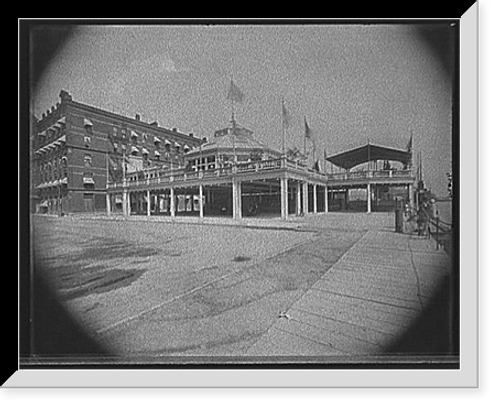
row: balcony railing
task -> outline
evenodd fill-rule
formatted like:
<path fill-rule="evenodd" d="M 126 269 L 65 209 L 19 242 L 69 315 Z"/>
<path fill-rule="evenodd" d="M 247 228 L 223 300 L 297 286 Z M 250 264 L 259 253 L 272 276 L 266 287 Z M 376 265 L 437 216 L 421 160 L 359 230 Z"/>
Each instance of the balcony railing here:
<path fill-rule="evenodd" d="M 379 179 L 405 179 L 413 177 L 413 172 L 410 168 L 409 170 L 381 170 L 359 171 L 352 172 L 332 173 L 328 174 L 328 179 L 331 181 L 354 181 L 358 180 Z"/>
<path fill-rule="evenodd" d="M 229 176 L 285 169 L 291 171 L 299 172 L 308 176 L 326 181 L 351 181 L 373 179 L 389 179 L 408 178 L 412 177 L 412 170 L 357 171 L 353 172 L 335 173 L 326 174 L 316 170 L 312 169 L 301 163 L 284 158 L 278 158 L 265 160 L 240 163 L 219 168 L 214 168 L 206 170 L 188 170 L 182 169 L 172 170 L 161 168 L 147 169 L 127 174 L 126 181 L 126 185 L 131 187 L 154 184 L 214 179 Z M 124 182 L 116 182 L 114 183 L 108 183 L 108 187 L 121 187 Z"/>

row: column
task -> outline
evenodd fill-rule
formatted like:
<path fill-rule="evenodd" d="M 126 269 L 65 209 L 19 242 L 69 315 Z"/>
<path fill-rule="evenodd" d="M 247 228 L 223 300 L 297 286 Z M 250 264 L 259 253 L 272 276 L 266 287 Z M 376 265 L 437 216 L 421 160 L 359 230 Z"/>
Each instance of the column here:
<path fill-rule="evenodd" d="M 123 215 L 126 217 L 128 213 L 128 208 L 127 204 L 128 200 L 128 196 L 129 196 L 126 190 L 127 189 L 124 189 L 122 199 L 122 207 Z"/>
<path fill-rule="evenodd" d="M 281 178 L 280 179 L 280 185 L 281 207 L 281 218 L 286 219 L 288 218 L 288 179 L 284 177 L 283 177 Z"/>
<path fill-rule="evenodd" d="M 300 190 L 301 185 L 300 181 L 297 181 L 296 202 L 296 215 L 300 215 L 302 213 L 301 200 L 301 196 L 300 198 L 301 192 L 301 188 Z"/>
<path fill-rule="evenodd" d="M 233 204 L 233 217 L 234 219 L 241 218 L 242 215 L 241 210 L 241 183 L 233 180 L 232 184 Z"/>
<path fill-rule="evenodd" d="M 130 216 L 131 214 L 131 203 L 130 205 L 131 198 L 131 194 L 128 190 L 126 196 L 126 212 L 127 216 Z"/>
<path fill-rule="evenodd" d="M 309 183 L 306 182 L 302 183 L 303 204 L 303 213 L 304 215 L 308 214 L 309 210 L 308 195 L 308 184 Z"/>
<path fill-rule="evenodd" d="M 371 185 L 369 182 L 367 185 L 367 213 L 371 213 Z"/>
<path fill-rule="evenodd" d="M 200 218 L 202 218 L 204 217 L 203 200 L 203 187 L 200 183 L 199 188 L 199 214 Z"/>
<path fill-rule="evenodd" d="M 106 193 L 106 207 L 107 215 L 110 216 L 111 214 L 111 195 L 110 193 Z"/>
<path fill-rule="evenodd" d="M 146 191 L 147 207 L 147 216 L 149 217 L 151 214 L 151 197 L 150 190 L 148 190 Z"/>
<path fill-rule="evenodd" d="M 328 211 L 328 187 L 326 184 L 324 187 L 324 212 L 327 213 Z"/>
<path fill-rule="evenodd" d="M 412 210 L 415 206 L 414 201 L 414 189 L 413 184 L 408 184 L 408 189 L 409 201 L 409 205 Z"/>
<path fill-rule="evenodd" d="M 317 185 L 315 184 L 313 184 L 313 213 L 317 213 Z"/>
<path fill-rule="evenodd" d="M 175 202 L 174 188 L 170 188 L 170 213 L 171 217 L 175 217 L 175 206 L 176 206 Z"/>

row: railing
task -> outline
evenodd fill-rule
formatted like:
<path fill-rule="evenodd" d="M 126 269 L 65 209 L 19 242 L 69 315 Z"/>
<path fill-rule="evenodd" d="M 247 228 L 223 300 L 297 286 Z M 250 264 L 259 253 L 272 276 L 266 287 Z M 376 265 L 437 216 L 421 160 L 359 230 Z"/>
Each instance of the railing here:
<path fill-rule="evenodd" d="M 422 232 L 425 236 L 433 238 L 436 242 L 436 251 L 441 247 L 449 254 L 451 254 L 452 239 L 453 231 L 453 225 L 440 219 L 440 217 L 431 215 L 427 209 L 423 208 L 423 213 L 421 221 L 422 227 L 417 229 L 427 230 L 426 232 Z M 409 221 L 418 225 L 419 216 L 418 215 L 418 208 L 410 208 L 408 211 L 408 221 Z"/>
<path fill-rule="evenodd" d="M 319 177 L 326 180 L 327 175 L 297 162 L 284 158 L 279 158 L 265 160 L 241 163 L 224 167 L 205 170 L 191 170 L 179 169 L 175 170 L 161 169 L 148 169 L 127 174 L 126 185 L 133 187 L 158 183 L 163 183 L 216 178 L 227 176 L 252 173 L 253 172 L 278 170 L 283 169 L 302 172 L 307 174 L 312 177 Z M 123 186 L 123 181 L 107 183 L 109 188 L 117 188 Z"/>
<path fill-rule="evenodd" d="M 371 179 L 386 179 L 411 178 L 413 175 L 412 170 L 371 170 L 369 171 L 360 171 L 337 173 L 332 173 L 328 174 L 328 179 L 335 181 L 360 180 Z"/>

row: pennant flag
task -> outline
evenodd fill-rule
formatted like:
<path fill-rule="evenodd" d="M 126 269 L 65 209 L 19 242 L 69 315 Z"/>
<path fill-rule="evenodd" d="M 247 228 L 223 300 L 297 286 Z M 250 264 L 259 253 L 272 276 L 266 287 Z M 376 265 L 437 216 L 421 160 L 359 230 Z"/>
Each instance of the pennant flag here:
<path fill-rule="evenodd" d="M 227 99 L 231 100 L 232 102 L 236 102 L 240 103 L 244 100 L 244 95 L 242 91 L 236 86 L 232 79 L 231 80 L 229 90 L 227 95 Z"/>
<path fill-rule="evenodd" d="M 304 117 L 305 129 L 305 135 L 304 133 L 305 138 L 310 139 L 312 137 L 312 133 L 311 129 L 308 125 L 306 117 Z"/>
<path fill-rule="evenodd" d="M 282 101 L 282 120 L 283 128 L 284 128 L 288 129 L 290 126 L 290 116 L 288 110 L 286 109 L 284 99 Z"/>
<path fill-rule="evenodd" d="M 412 137 L 411 135 L 408 144 L 407 142 L 406 151 L 408 152 L 412 152 Z"/>

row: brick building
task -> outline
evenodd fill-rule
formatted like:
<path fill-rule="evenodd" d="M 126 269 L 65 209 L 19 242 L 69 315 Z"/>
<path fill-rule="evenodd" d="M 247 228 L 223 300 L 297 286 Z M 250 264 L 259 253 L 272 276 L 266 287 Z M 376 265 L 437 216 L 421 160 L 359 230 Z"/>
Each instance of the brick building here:
<path fill-rule="evenodd" d="M 121 180 L 126 172 L 146 170 L 151 167 L 158 168 L 179 169 L 185 167 L 185 155 L 191 150 L 201 144 L 202 140 L 190 134 L 179 133 L 176 128 L 168 129 L 159 126 L 157 122 L 149 123 L 142 121 L 138 114 L 134 119 L 75 101 L 69 93 L 63 90 L 60 94 L 60 102 L 47 111 L 34 125 L 32 140 L 31 173 L 32 197 L 37 199 L 34 209 L 38 212 L 58 213 L 89 212 L 104 212 L 106 208 L 106 182 Z"/>

